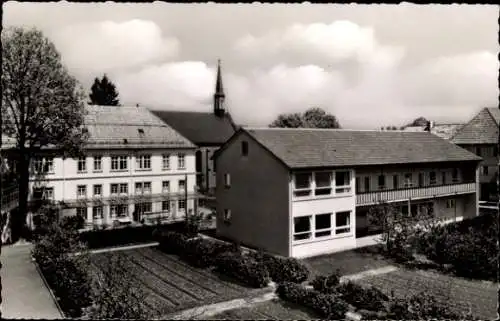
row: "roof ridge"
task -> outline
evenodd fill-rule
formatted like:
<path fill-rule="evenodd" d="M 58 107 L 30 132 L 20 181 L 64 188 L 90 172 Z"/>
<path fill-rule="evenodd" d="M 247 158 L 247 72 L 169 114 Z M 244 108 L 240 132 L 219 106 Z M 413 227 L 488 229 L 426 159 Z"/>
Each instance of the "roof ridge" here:
<path fill-rule="evenodd" d="M 280 130 L 289 131 L 328 131 L 335 132 L 333 131 L 356 132 L 382 132 L 386 133 L 390 132 L 392 133 L 396 132 L 413 133 L 423 133 L 421 132 L 413 132 L 402 130 L 389 130 L 367 129 L 350 129 L 336 128 L 338 129 L 332 128 L 310 128 L 306 127 L 296 128 L 272 127 L 247 127 L 243 126 L 242 128 L 246 130 L 265 130 L 276 131 Z"/>

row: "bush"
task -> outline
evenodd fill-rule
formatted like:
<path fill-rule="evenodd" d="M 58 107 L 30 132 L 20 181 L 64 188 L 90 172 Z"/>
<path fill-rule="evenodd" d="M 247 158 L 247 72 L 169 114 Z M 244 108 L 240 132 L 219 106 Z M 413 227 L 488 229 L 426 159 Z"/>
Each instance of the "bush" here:
<path fill-rule="evenodd" d="M 392 298 L 388 310 L 388 318 L 393 319 L 453 319 L 457 320 L 462 319 L 470 319 L 471 315 L 461 315 L 453 312 L 448 308 L 442 304 L 438 303 L 433 296 L 423 292 L 404 299 L 400 299 Z"/>
<path fill-rule="evenodd" d="M 231 252 L 226 252 L 217 256 L 216 261 L 215 259 L 216 271 L 234 278 L 250 286 L 257 288 L 261 288 L 267 286 L 270 280 L 268 271 L 264 266 L 248 256 L 242 255 L 241 253 Z"/>
<path fill-rule="evenodd" d="M 112 229 L 104 229 L 80 232 L 80 239 L 86 243 L 89 248 L 98 248 L 137 243 L 148 242 L 153 241 L 153 230 L 155 230 L 155 226 L 142 226 L 138 227 L 128 227 Z"/>
<path fill-rule="evenodd" d="M 78 230 L 83 228 L 85 223 L 85 219 L 82 216 L 76 215 L 72 216 L 69 216 L 63 217 L 60 224 L 63 229 L 67 229 Z"/>
<path fill-rule="evenodd" d="M 316 291 L 327 294 L 331 294 L 336 292 L 336 288 L 339 284 L 340 280 L 340 272 L 338 269 L 337 271 L 327 276 L 317 276 L 311 283 L 311 284 Z"/>
<path fill-rule="evenodd" d="M 340 320 L 345 318 L 345 314 L 348 310 L 348 304 L 337 296 L 329 294 L 324 294 L 314 290 L 309 290 L 298 284 L 291 282 L 284 282 L 279 284 L 276 290 L 277 295 L 282 299 L 297 304 L 302 305 L 318 313 L 321 317 L 325 317 L 329 319 Z"/>
<path fill-rule="evenodd" d="M 278 283 L 285 282 L 301 283 L 307 280 L 310 273 L 306 266 L 301 263 L 295 258 L 287 258 L 274 256 L 263 252 L 257 252 L 255 253 L 249 254 L 258 262 L 264 265 L 273 280 Z"/>
<path fill-rule="evenodd" d="M 208 239 L 200 238 L 196 239 L 187 240 L 185 249 L 180 254 L 181 258 L 185 259 L 186 261 L 195 266 L 204 268 L 215 265 L 216 260 L 219 255 L 226 252 L 234 252 L 239 253 L 240 249 L 231 244 L 226 244 Z"/>
<path fill-rule="evenodd" d="M 190 238 L 184 234 L 177 232 L 171 231 L 167 231 L 159 234 L 160 239 L 159 244 L 159 248 L 166 253 L 173 254 L 180 254 L 184 252 L 187 246 L 187 242 Z"/>
<path fill-rule="evenodd" d="M 374 311 L 381 311 L 385 309 L 384 303 L 388 301 L 389 297 L 384 294 L 379 290 L 373 287 L 364 287 L 353 282 L 349 281 L 339 285 L 337 288 L 338 293 L 341 293 L 342 299 L 349 303 L 358 309 L 364 309 Z"/>

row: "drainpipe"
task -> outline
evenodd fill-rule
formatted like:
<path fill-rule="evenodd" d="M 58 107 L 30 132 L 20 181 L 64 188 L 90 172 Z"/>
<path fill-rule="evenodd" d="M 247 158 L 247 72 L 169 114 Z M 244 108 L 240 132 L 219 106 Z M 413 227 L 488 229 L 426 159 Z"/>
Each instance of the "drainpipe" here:
<path fill-rule="evenodd" d="M 209 162 L 209 152 L 208 147 L 205 151 L 205 189 L 206 191 L 204 192 L 208 194 L 209 188 L 209 168 L 208 170 Z"/>

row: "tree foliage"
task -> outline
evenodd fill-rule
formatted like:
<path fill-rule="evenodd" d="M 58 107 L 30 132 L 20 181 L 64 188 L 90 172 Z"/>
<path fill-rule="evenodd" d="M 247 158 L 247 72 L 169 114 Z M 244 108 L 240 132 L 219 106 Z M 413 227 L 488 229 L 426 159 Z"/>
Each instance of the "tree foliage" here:
<path fill-rule="evenodd" d="M 270 125 L 270 127 L 293 128 L 340 128 L 340 124 L 334 115 L 328 113 L 322 109 L 317 107 L 314 107 L 307 110 L 303 114 L 298 113 L 282 114 L 277 117 Z"/>
<path fill-rule="evenodd" d="M 21 216 L 18 220 L 17 233 L 22 228 L 26 221 L 30 163 L 33 156 L 39 154 L 44 147 L 51 147 L 73 156 L 79 155 L 87 136 L 83 126 L 85 109 L 83 101 L 84 97 L 83 91 L 75 78 L 71 76 L 61 62 L 61 57 L 54 44 L 37 29 L 26 29 L 18 27 L 7 28 L 2 33 L 2 73 L 1 77 L 2 91 L 2 103 L 1 107 L 2 121 L 2 134 L 15 140 L 16 169 L 19 174 L 19 212 Z"/>
<path fill-rule="evenodd" d="M 95 78 L 93 85 L 91 87 L 91 92 L 89 95 L 91 105 L 112 106 L 119 106 L 119 95 L 114 84 L 109 80 L 105 73 L 102 78 L 103 79 Z"/>

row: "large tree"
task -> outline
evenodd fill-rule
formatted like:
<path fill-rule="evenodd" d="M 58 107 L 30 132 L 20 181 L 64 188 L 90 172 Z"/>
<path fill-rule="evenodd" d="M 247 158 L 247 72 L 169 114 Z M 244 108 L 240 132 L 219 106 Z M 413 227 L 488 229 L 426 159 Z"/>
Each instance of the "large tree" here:
<path fill-rule="evenodd" d="M 16 171 L 18 176 L 19 192 L 19 211 L 12 232 L 19 232 L 26 222 L 28 207 L 30 164 L 33 157 L 42 154 L 47 150 L 72 157 L 80 155 L 87 136 L 84 126 L 84 92 L 75 78 L 71 76 L 61 62 L 61 56 L 51 41 L 44 36 L 42 32 L 36 29 L 26 29 L 18 27 L 12 27 L 2 31 L 2 73 L 1 77 L 2 95 L 1 113 L 2 117 L 2 135 L 12 137 L 15 143 L 13 149 L 16 162 Z"/>
<path fill-rule="evenodd" d="M 95 78 L 93 85 L 91 87 L 91 92 L 89 95 L 90 100 L 90 104 L 94 105 L 111 106 L 118 106 L 119 104 L 118 93 L 115 86 L 108 78 L 105 73 L 101 79 Z"/>
<path fill-rule="evenodd" d="M 301 114 L 298 113 L 284 114 L 279 115 L 277 119 L 273 121 L 270 125 L 270 127 L 300 128 L 341 128 L 339 123 L 334 115 L 328 113 L 322 109 L 317 107 L 314 107 L 307 110 Z"/>

